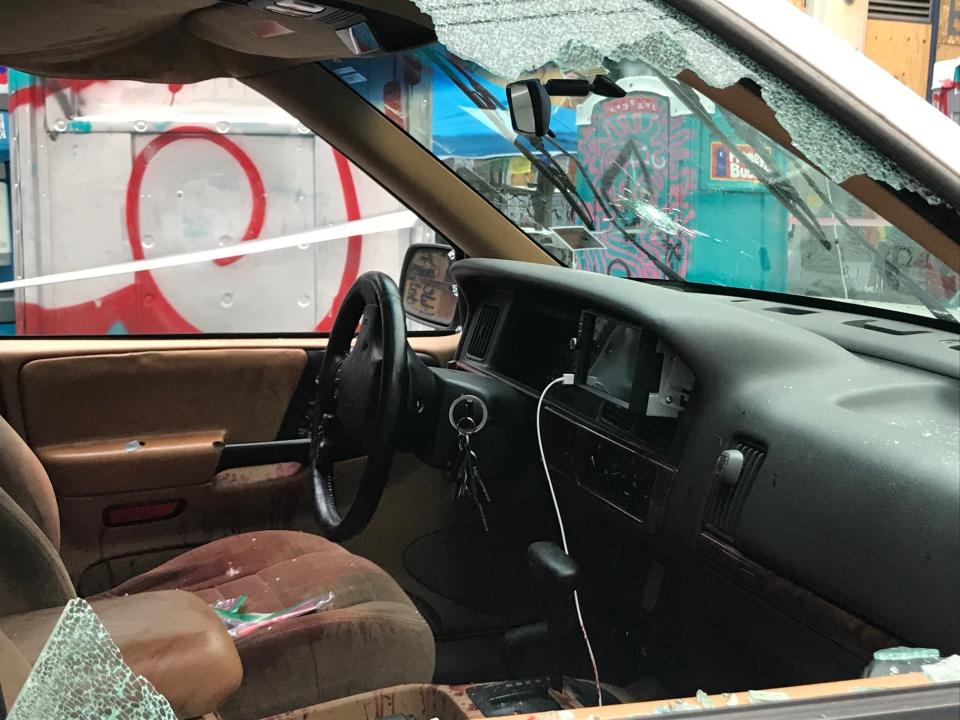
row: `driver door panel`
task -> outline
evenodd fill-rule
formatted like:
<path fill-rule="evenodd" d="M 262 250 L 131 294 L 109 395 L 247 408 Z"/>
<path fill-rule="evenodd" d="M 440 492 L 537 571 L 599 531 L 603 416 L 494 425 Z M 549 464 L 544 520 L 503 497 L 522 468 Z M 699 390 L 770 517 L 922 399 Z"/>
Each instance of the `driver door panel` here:
<path fill-rule="evenodd" d="M 289 526 L 305 476 L 300 463 L 279 461 L 255 467 L 219 468 L 224 450 L 230 444 L 274 440 L 305 368 L 307 353 L 303 348 L 211 347 L 206 343 L 169 349 L 127 342 L 122 347 L 83 341 L 82 348 L 103 351 L 71 354 L 72 341 L 64 341 L 56 357 L 24 357 L 14 370 L 5 362 L 6 375 L 16 374 L 16 397 L 4 396 L 8 416 L 28 442 L 47 471 L 58 499 L 62 530 L 62 558 L 82 593 L 99 592 L 187 548 L 237 531 Z"/>
<path fill-rule="evenodd" d="M 46 469 L 57 495 L 62 527 L 62 557 L 82 595 L 102 591 L 189 548 L 223 536 L 254 530 L 312 526 L 308 473 L 305 467 L 309 411 L 314 377 L 326 344 L 323 338 L 220 340 L 206 338 L 183 340 L 13 340 L 0 345 L 0 381 L 5 419 L 24 437 Z M 410 339 L 430 362 L 438 364 L 448 359 L 456 343 L 427 337 Z"/>

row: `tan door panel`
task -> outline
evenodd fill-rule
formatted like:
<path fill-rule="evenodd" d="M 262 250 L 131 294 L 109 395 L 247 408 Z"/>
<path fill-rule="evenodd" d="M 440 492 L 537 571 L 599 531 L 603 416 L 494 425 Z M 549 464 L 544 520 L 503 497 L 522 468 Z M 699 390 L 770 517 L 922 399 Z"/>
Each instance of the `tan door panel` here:
<path fill-rule="evenodd" d="M 74 341 L 64 341 L 53 357 L 3 357 L 20 367 L 16 385 L 24 434 L 48 472 L 58 498 L 61 520 L 63 559 L 82 592 L 97 592 L 164 559 L 167 554 L 242 530 L 281 527 L 289 521 L 291 505 L 303 481 L 287 469 L 287 478 L 260 472 L 261 488 L 216 479 L 225 443 L 273 442 L 306 366 L 307 351 L 294 347 L 211 347 L 134 350 L 114 346 L 112 342 L 78 341 L 84 349 L 106 346 L 107 353 L 67 354 Z M 14 405 L 6 395 L 8 410 Z"/>
<path fill-rule="evenodd" d="M 21 369 L 20 384 L 27 441 L 36 448 L 67 443 L 109 439 L 137 440 L 139 435 L 158 435 L 202 431 L 222 431 L 227 442 L 252 442 L 274 439 L 306 361 L 306 353 L 301 349 L 200 350 L 132 353 L 53 358 L 29 362 Z"/>

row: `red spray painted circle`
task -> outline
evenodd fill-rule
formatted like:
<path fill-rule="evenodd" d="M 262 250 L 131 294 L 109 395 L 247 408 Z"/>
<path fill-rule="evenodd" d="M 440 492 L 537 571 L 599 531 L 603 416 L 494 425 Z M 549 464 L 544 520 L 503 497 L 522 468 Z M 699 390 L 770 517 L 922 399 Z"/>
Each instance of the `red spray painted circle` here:
<path fill-rule="evenodd" d="M 127 188 L 125 217 L 129 242 L 134 259 L 144 259 L 140 225 L 140 194 L 146 171 L 151 161 L 162 149 L 179 140 L 196 139 L 211 142 L 226 151 L 241 167 L 249 183 L 252 203 L 249 221 L 240 242 L 257 238 L 262 230 L 266 213 L 266 195 L 262 179 L 253 161 L 239 146 L 227 137 L 200 126 L 180 126 L 169 130 L 148 143 L 135 158 Z M 150 310 L 165 325 L 170 322 L 172 332 L 201 332 L 179 314 L 162 294 L 151 274 L 146 271 L 135 273 L 140 297 L 152 297 L 154 301 Z M 347 255 L 339 286 L 329 312 L 316 327 L 317 332 L 330 330 L 336 311 L 358 275 L 362 242 L 361 236 L 351 236 L 348 240 Z M 360 219 L 359 202 L 349 163 L 344 156 L 334 150 L 335 161 L 341 186 L 348 221 Z M 236 256 L 213 261 L 222 267 L 231 264 L 243 256 Z"/>
<path fill-rule="evenodd" d="M 166 298 L 149 271 L 135 272 L 135 284 L 111 293 L 97 300 L 85 302 L 73 306 L 47 309 L 32 303 L 23 303 L 17 319 L 18 332 L 61 333 L 90 332 L 100 335 L 119 320 L 130 333 L 198 333 L 202 331 L 186 320 Z M 126 192 L 125 223 L 133 259 L 144 259 L 140 222 L 140 198 L 143 181 L 149 164 L 159 151 L 177 141 L 192 139 L 212 142 L 226 151 L 241 167 L 249 183 L 252 203 L 251 215 L 241 241 L 256 239 L 262 230 L 266 214 L 266 200 L 263 182 L 258 170 L 248 155 L 232 140 L 201 126 L 179 126 L 171 129 L 151 141 L 135 156 Z M 328 331 L 343 299 L 359 273 L 363 236 L 351 236 L 348 240 L 346 258 L 338 289 L 329 311 L 316 327 L 317 331 Z M 359 202 L 349 160 L 332 148 L 348 221 L 361 219 Z M 222 267 L 237 261 L 241 257 L 230 257 L 214 261 Z M 40 100 L 35 97 L 21 97 L 21 101 Z M 36 85 L 27 89 L 41 90 Z M 42 101 L 29 104 L 42 106 Z"/>

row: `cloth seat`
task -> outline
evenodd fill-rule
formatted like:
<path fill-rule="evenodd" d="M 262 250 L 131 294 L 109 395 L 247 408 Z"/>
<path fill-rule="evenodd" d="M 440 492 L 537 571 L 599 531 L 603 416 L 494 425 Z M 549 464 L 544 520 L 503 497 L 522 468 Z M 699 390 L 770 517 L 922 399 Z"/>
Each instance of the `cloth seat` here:
<path fill-rule="evenodd" d="M 399 684 L 429 682 L 433 675 L 435 651 L 431 630 L 402 589 L 378 566 L 317 535 L 287 531 L 263 531 L 224 538 L 191 550 L 101 595 L 99 599 L 116 598 L 110 606 L 120 617 L 128 612 L 122 598 L 152 591 L 183 590 L 194 594 L 207 605 L 225 598 L 247 595 L 244 611 L 272 612 L 331 593 L 330 606 L 316 613 L 276 622 L 236 641 L 244 675 L 239 689 L 218 707 L 198 708 L 197 713 L 218 710 L 225 720 L 251 720 L 361 692 Z M 0 577 L 0 619 L 62 606 L 76 594 L 59 554 L 60 526 L 56 498 L 45 470 L 20 436 L 0 417 Z M 223 634 L 223 626 L 212 611 L 194 601 L 198 623 L 207 616 L 209 632 Z M 0 684 L 6 690 L 11 682 L 6 676 L 6 658 L 0 655 Z M 144 621 L 176 622 L 177 612 Z M 163 679 L 171 687 L 190 685 L 176 683 L 175 670 Z M 182 643 L 170 643 L 170 655 L 186 652 Z M 161 639 L 150 647 L 150 656 L 157 656 L 165 642 Z M 187 626 L 172 628 L 171 637 L 191 632 Z M 195 663 L 183 662 L 184 673 L 196 673 Z M 17 627 L 1 622 L 8 637 Z"/>
<path fill-rule="evenodd" d="M 263 531 L 227 537 L 189 551 L 119 586 L 100 597 L 116 597 L 160 590 L 188 590 L 210 604 L 220 600 L 247 596 L 243 612 L 273 612 L 310 599 L 331 595 L 329 605 L 316 613 L 277 622 L 235 641 L 245 671 L 241 687 L 220 711 L 225 718 L 247 720 L 392 685 L 429 681 L 433 674 L 435 649 L 431 631 L 402 588 L 378 566 L 321 537 L 305 533 L 286 531 Z"/>

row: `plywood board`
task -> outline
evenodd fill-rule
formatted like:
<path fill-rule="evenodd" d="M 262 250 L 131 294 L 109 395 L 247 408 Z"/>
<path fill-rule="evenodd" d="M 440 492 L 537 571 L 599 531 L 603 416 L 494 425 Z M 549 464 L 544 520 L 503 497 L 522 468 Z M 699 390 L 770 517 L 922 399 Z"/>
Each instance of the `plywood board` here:
<path fill-rule="evenodd" d="M 925 95 L 928 85 L 931 28 L 928 24 L 879 20 L 869 20 L 867 24 L 867 34 L 864 52 L 870 58 L 920 95 Z"/>
<path fill-rule="evenodd" d="M 941 0 L 941 11 L 938 35 L 937 61 L 960 58 L 960 0 Z"/>

